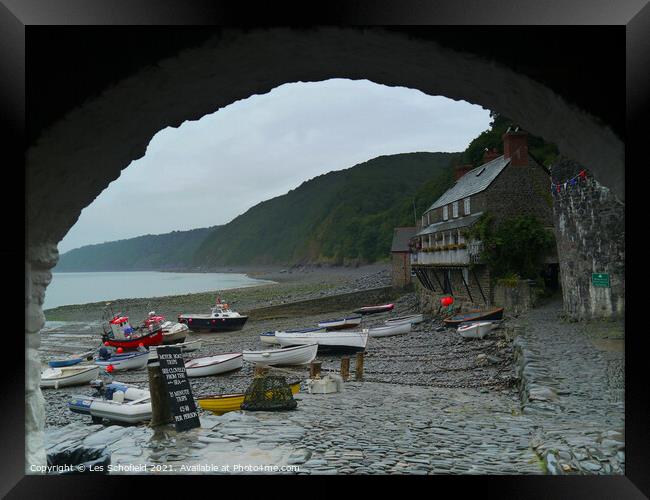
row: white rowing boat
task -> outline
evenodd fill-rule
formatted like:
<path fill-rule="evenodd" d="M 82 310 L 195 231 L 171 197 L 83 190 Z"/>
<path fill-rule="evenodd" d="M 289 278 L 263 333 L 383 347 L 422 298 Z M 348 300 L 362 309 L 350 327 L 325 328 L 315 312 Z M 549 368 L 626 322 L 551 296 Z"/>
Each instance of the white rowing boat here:
<path fill-rule="evenodd" d="M 365 349 L 368 338 L 368 329 L 361 331 L 340 330 L 327 332 L 320 331 L 302 332 L 276 331 L 276 339 L 284 346 L 290 346 L 311 344 L 315 343 L 322 346 L 361 349 Z"/>
<path fill-rule="evenodd" d="M 385 322 L 386 325 L 393 325 L 401 323 L 405 323 L 416 324 L 423 322 L 424 318 L 423 314 L 412 314 L 414 315 L 409 315 L 387 319 Z"/>
<path fill-rule="evenodd" d="M 412 324 L 409 322 L 403 322 L 392 325 L 370 328 L 369 331 L 369 335 L 372 337 L 386 337 L 390 336 L 406 334 L 410 332 Z"/>
<path fill-rule="evenodd" d="M 318 344 L 312 344 L 310 345 L 302 345 L 280 349 L 260 351 L 243 351 L 243 359 L 248 362 L 269 365 L 300 365 L 309 363 L 315 359 L 318 348 Z"/>
<path fill-rule="evenodd" d="M 218 355 L 191 359 L 185 362 L 186 373 L 188 377 L 198 377 L 215 375 L 239 369 L 243 367 L 243 357 L 242 353 L 226 353 Z"/>
<path fill-rule="evenodd" d="M 68 386 L 81 385 L 88 383 L 99 376 L 99 367 L 94 365 L 84 365 L 80 366 L 75 366 L 52 368 L 48 368 L 41 373 L 40 387 L 51 387 L 56 388 Z"/>
<path fill-rule="evenodd" d="M 459 326 L 457 331 L 462 337 L 467 338 L 478 338 L 482 339 L 492 330 L 493 326 L 492 322 L 485 321 L 487 322 L 476 322 L 463 325 Z"/>

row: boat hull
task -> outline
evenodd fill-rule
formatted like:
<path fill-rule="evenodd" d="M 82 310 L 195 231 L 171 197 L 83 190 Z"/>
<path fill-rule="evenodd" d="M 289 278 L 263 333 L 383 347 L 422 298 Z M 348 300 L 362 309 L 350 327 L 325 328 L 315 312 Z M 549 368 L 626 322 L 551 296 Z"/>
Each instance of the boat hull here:
<path fill-rule="evenodd" d="M 424 318 L 423 314 L 417 314 L 411 315 L 400 317 L 387 319 L 385 322 L 386 326 L 399 324 L 404 323 L 417 324 L 423 322 Z"/>
<path fill-rule="evenodd" d="M 462 323 L 466 322 L 490 320 L 501 320 L 503 317 L 504 308 L 497 308 L 492 310 L 483 312 L 478 311 L 454 316 L 443 321 L 447 327 L 458 327 Z"/>
<path fill-rule="evenodd" d="M 54 388 L 78 385 L 83 385 L 97 378 L 99 374 L 99 366 L 89 366 L 84 368 L 80 367 L 68 368 L 57 368 L 45 370 L 41 375 L 40 387 L 50 387 Z"/>
<path fill-rule="evenodd" d="M 269 345 L 280 345 L 279 341 L 275 338 L 275 332 L 265 332 L 267 333 L 260 334 L 259 338 L 262 343 Z"/>
<path fill-rule="evenodd" d="M 268 365 L 272 366 L 279 365 L 301 365 L 309 363 L 316 358 L 318 348 L 318 344 L 311 345 L 297 346 L 265 351 L 243 351 L 243 357 L 244 361 Z"/>
<path fill-rule="evenodd" d="M 149 354 L 148 352 L 128 353 L 124 355 L 117 354 L 106 360 L 95 359 L 95 364 L 101 367 L 107 367 L 112 364 L 114 370 L 119 371 L 142 369 L 147 365 Z"/>
<path fill-rule="evenodd" d="M 167 345 L 176 344 L 184 342 L 188 333 L 189 333 L 189 329 L 187 325 L 178 323 L 168 329 L 164 328 L 163 324 L 163 337 L 162 344 Z"/>
<path fill-rule="evenodd" d="M 477 322 L 473 323 L 459 327 L 457 331 L 462 337 L 467 338 L 478 338 L 482 339 L 491 331 L 493 327 L 492 323 L 488 322 Z"/>
<path fill-rule="evenodd" d="M 381 327 L 371 328 L 369 330 L 369 337 L 386 337 L 406 334 L 410 332 L 412 324 L 409 322 L 404 323 L 398 323 L 398 324 Z"/>
<path fill-rule="evenodd" d="M 133 350 L 138 348 L 141 343 L 145 346 L 160 345 L 163 340 L 163 335 L 162 328 L 153 332 L 131 339 L 119 339 L 109 338 L 104 335 L 102 340 L 110 346 L 117 347 L 121 347 L 128 350 Z"/>
<path fill-rule="evenodd" d="M 77 365 L 77 364 L 81 363 L 82 359 L 83 358 L 69 358 L 71 359 L 61 360 L 52 360 L 48 362 L 48 365 L 53 368 L 57 368 Z"/>
<path fill-rule="evenodd" d="M 385 304 L 387 305 L 374 306 L 370 306 L 362 307 L 353 311 L 355 313 L 363 315 L 375 314 L 384 312 L 388 312 L 394 308 L 394 304 Z"/>
<path fill-rule="evenodd" d="M 312 344 L 317 344 L 324 347 L 360 350 L 364 350 L 367 344 L 368 336 L 368 330 L 361 332 L 344 330 L 340 332 L 308 332 L 304 333 L 298 332 L 276 332 L 276 339 L 284 346 L 292 346 Z"/>
<path fill-rule="evenodd" d="M 217 415 L 221 415 L 231 411 L 237 411 L 241 409 L 241 405 L 244 401 L 245 394 L 241 393 L 236 394 L 208 396 L 198 397 L 197 400 L 200 407 L 205 410 L 210 411 Z M 290 387 L 292 394 L 298 394 L 300 387 L 300 383 L 296 383 L 294 384 L 290 384 Z"/>
<path fill-rule="evenodd" d="M 241 330 L 245 324 L 249 316 L 241 316 L 233 318 L 205 318 L 187 315 L 183 315 L 179 317 L 179 323 L 186 324 L 191 331 L 196 332 L 213 332 L 234 331 Z"/>
<path fill-rule="evenodd" d="M 322 321 L 318 323 L 318 327 L 325 328 L 329 330 L 333 330 L 353 328 L 357 327 L 361 324 L 362 316 L 355 316 L 357 317 L 352 317 L 336 319 Z"/>
<path fill-rule="evenodd" d="M 202 358 L 196 358 L 185 363 L 186 372 L 188 377 L 200 377 L 216 375 L 240 369 L 243 367 L 243 354 L 238 354 L 222 361 L 217 361 L 210 363 L 210 358 L 216 358 L 217 356 Z"/>

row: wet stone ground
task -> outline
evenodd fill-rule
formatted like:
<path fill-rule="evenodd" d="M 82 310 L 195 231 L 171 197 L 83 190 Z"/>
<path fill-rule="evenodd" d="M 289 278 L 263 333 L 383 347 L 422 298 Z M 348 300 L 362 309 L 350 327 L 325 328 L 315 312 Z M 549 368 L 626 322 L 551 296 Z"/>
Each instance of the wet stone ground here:
<path fill-rule="evenodd" d="M 202 427 L 181 434 L 171 430 L 153 430 L 147 426 L 91 425 L 89 417 L 68 412 L 66 404 L 71 394 L 90 393 L 88 386 L 44 391 L 47 415 L 46 444 L 51 451 L 79 443 L 109 446 L 113 464 L 149 466 L 148 473 L 219 473 L 216 466 L 298 466 L 291 474 L 535 474 L 567 472 L 593 474 L 622 473 L 624 462 L 622 443 L 622 353 L 595 347 L 594 342 L 611 342 L 609 333 L 592 338 L 584 332 L 575 334 L 578 325 L 558 322 L 557 303 L 506 322 L 506 327 L 481 340 L 463 340 L 452 330 L 440 330 L 440 324 L 429 318 L 407 335 L 369 339 L 365 356 L 363 381 L 347 381 L 341 394 L 309 395 L 303 382 L 296 410 L 284 412 L 231 412 L 219 417 L 201 410 Z M 323 316 L 250 322 L 241 332 L 196 336 L 205 340 L 202 350 L 189 356 L 268 348 L 259 342 L 258 333 L 274 329 L 307 326 L 322 320 Z M 243 370 L 214 377 L 190 379 L 194 395 L 246 390 L 253 376 L 253 366 L 245 363 Z M 407 295 L 397 300 L 395 313 L 367 317 L 364 327 L 381 324 L 386 317 L 415 311 L 416 297 Z M 318 353 L 323 373 L 338 372 L 343 353 Z M 147 387 L 147 370 L 117 373 L 116 380 Z M 284 367 L 280 372 L 290 381 L 307 379 L 308 367 Z M 43 335 L 43 357 L 61 342 L 55 330 Z M 66 344 L 73 352 L 73 344 L 97 342 L 92 337 Z M 510 339 L 513 325 L 519 334 L 514 343 Z M 350 371 L 354 379 L 355 355 L 351 356 Z M 212 470 L 187 469 L 211 464 Z"/>

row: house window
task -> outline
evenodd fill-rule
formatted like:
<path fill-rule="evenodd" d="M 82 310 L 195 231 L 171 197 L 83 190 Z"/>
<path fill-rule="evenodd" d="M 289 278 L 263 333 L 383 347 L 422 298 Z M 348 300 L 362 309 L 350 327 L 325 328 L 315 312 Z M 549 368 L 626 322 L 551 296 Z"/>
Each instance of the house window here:
<path fill-rule="evenodd" d="M 448 214 L 448 207 L 446 204 L 443 208 L 443 220 L 447 221 L 449 217 Z"/>
<path fill-rule="evenodd" d="M 453 215 L 454 219 L 456 217 L 458 217 L 459 213 L 459 208 L 458 201 L 454 202 L 453 201 L 452 207 Z"/>
<path fill-rule="evenodd" d="M 469 197 L 464 199 L 464 213 L 465 215 L 469 215 L 470 213 L 470 199 Z"/>

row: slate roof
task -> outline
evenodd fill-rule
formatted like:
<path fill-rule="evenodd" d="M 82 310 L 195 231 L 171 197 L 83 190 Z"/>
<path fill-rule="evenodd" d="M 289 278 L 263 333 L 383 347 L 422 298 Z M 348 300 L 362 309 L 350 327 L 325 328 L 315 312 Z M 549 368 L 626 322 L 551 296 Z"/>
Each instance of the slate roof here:
<path fill-rule="evenodd" d="M 415 227 L 398 227 L 394 229 L 393 242 L 392 240 L 391 252 L 409 252 L 409 242 L 410 238 L 414 236 L 417 228 Z"/>
<path fill-rule="evenodd" d="M 483 191 L 494 181 L 499 174 L 509 163 L 511 159 L 505 159 L 504 155 L 499 157 L 476 168 L 468 172 L 457 181 L 455 185 L 445 192 L 426 212 L 435 209 Z"/>
<path fill-rule="evenodd" d="M 480 212 L 470 215 L 432 224 L 418 232 L 416 236 L 418 236 L 430 234 L 445 230 L 456 229 L 462 227 L 467 227 L 475 223 L 484 212 Z"/>

